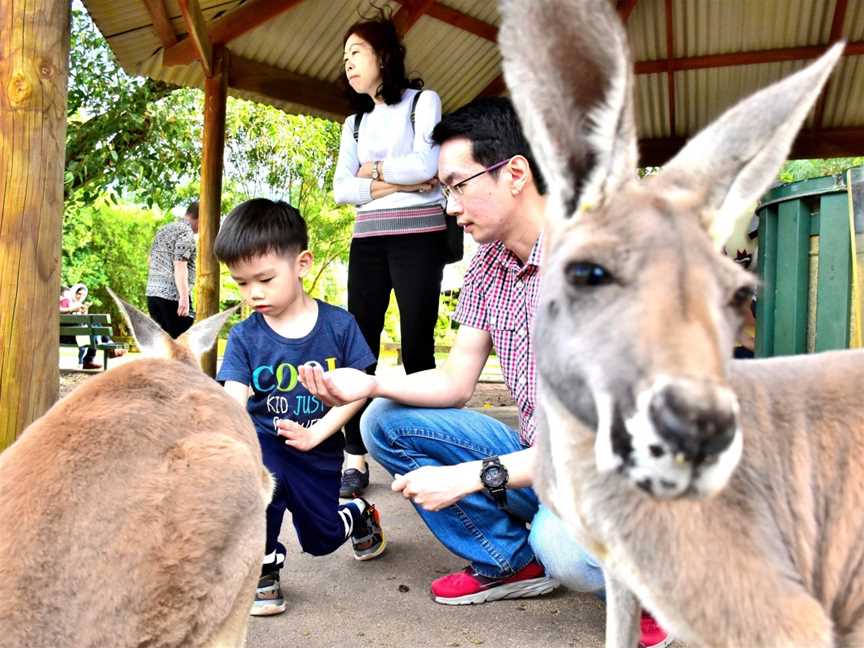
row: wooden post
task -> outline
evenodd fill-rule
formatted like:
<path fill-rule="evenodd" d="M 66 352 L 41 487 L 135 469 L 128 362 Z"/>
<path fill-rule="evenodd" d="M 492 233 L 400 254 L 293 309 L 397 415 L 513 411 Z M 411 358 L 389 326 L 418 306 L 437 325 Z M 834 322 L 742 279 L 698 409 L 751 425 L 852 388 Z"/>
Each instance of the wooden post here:
<path fill-rule="evenodd" d="M 59 350 L 59 294 L 68 64 L 70 0 L 0 0 L 0 451 L 10 445 L 27 425 L 44 413 L 57 398 Z"/>
<path fill-rule="evenodd" d="M 219 47 L 214 53 L 214 76 L 205 79 L 205 93 L 201 185 L 199 215 L 199 259 L 196 307 L 197 318 L 201 320 L 218 312 L 220 276 L 218 263 L 213 252 L 215 238 L 219 227 L 220 215 L 227 96 L 228 67 L 230 63 L 227 50 Z M 202 369 L 212 377 L 216 374 L 217 345 L 202 357 Z"/>

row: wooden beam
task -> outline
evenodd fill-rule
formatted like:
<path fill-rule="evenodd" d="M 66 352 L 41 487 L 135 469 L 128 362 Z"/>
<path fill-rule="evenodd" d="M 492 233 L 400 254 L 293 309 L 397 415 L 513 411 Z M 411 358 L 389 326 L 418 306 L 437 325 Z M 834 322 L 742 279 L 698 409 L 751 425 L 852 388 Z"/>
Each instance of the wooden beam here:
<path fill-rule="evenodd" d="M 228 79 L 229 54 L 222 48 L 217 48 L 215 53 L 213 74 L 205 79 L 201 185 L 199 208 L 199 228 L 198 233 L 199 247 L 196 306 L 196 316 L 199 321 L 217 313 L 219 309 L 219 295 L 220 279 L 219 264 L 213 251 L 220 221 Z M 208 375 L 216 377 L 216 344 L 212 349 L 204 354 L 201 359 L 202 368 Z"/>
<path fill-rule="evenodd" d="M 864 156 L 864 128 L 844 128 L 838 129 L 806 130 L 799 133 L 790 152 L 789 159 L 801 159 Z M 639 166 L 660 166 L 668 161 L 683 147 L 688 139 L 679 137 L 640 140 L 639 145 L 640 159 Z"/>
<path fill-rule="evenodd" d="M 51 0 L 3 0 L 0 5 L 3 26 L 0 30 L 0 202 L 0 451 L 9 446 L 29 424 L 45 413 L 57 398 L 59 355 L 58 339 L 61 242 L 63 207 L 64 144 L 66 133 L 66 88 L 68 74 L 70 3 Z"/>
<path fill-rule="evenodd" d="M 674 72 L 671 68 L 671 66 L 667 66 L 667 80 L 668 104 L 670 135 L 675 137 L 676 131 L 676 117 Z M 672 0 L 665 0 L 664 5 L 664 9 L 666 32 L 666 49 L 667 61 L 671 61 L 675 56 L 674 45 L 673 18 L 672 13 Z"/>
<path fill-rule="evenodd" d="M 303 0 L 248 0 L 245 4 L 213 21 L 209 26 L 208 33 L 209 39 L 212 46 L 224 45 L 263 24 L 298 4 Z M 185 65 L 194 61 L 196 57 L 196 52 L 194 44 L 189 38 L 185 38 L 173 46 L 166 49 L 163 54 L 163 66 Z"/>
<path fill-rule="evenodd" d="M 154 30 L 161 43 L 164 48 L 168 48 L 177 43 L 178 39 L 168 14 L 163 0 L 143 0 L 152 21 Z"/>
<path fill-rule="evenodd" d="M 842 37 L 843 26 L 845 21 L 845 17 L 848 4 L 848 0 L 836 0 L 829 39 L 829 43 L 833 43 L 839 41 Z M 826 100 L 832 86 L 833 79 L 830 76 L 821 92 L 815 108 L 813 127 L 815 129 L 821 129 L 823 124 L 825 107 Z"/>
<path fill-rule="evenodd" d="M 393 21 L 400 36 L 404 36 L 430 8 L 434 4 L 435 0 L 411 0 L 404 3 L 393 17 Z"/>
<path fill-rule="evenodd" d="M 507 87 L 503 75 L 499 75 L 482 90 L 478 93 L 477 97 L 498 96 L 503 94 L 507 91 Z"/>
<path fill-rule="evenodd" d="M 676 58 L 669 61 L 665 59 L 636 62 L 634 66 L 635 74 L 654 74 L 666 72 L 670 68 L 675 71 L 715 68 L 788 61 L 814 59 L 827 51 L 828 46 L 805 46 L 736 53 L 717 54 L 683 58 Z M 864 55 L 864 40 L 847 43 L 843 56 Z"/>
<path fill-rule="evenodd" d="M 311 78 L 232 54 L 229 77 L 230 87 L 259 94 L 280 101 L 296 103 L 337 116 L 344 117 L 351 113 L 351 108 L 341 88 L 338 84 Z"/>
<path fill-rule="evenodd" d="M 178 4 L 189 34 L 185 40 L 192 42 L 198 60 L 202 66 L 206 78 L 213 76 L 213 59 L 212 48 L 205 20 L 198 0 L 178 0 Z"/>
<path fill-rule="evenodd" d="M 429 6 L 428 15 L 463 30 L 490 41 L 497 43 L 497 38 L 498 28 L 491 24 L 437 2 Z"/>
<path fill-rule="evenodd" d="M 626 25 L 633 10 L 639 0 L 618 0 L 616 9 L 622 22 Z"/>

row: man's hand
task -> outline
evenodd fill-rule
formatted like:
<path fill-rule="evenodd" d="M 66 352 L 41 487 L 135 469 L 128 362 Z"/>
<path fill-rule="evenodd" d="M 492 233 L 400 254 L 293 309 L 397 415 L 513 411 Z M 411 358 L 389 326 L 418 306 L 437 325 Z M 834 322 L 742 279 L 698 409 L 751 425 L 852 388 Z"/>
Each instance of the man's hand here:
<path fill-rule="evenodd" d="M 317 363 L 301 365 L 298 372 L 300 382 L 314 396 L 329 406 L 339 406 L 362 399 L 372 397 L 376 386 L 376 378 L 356 369 L 348 368 L 340 368 L 324 373 L 321 367 Z"/>
<path fill-rule="evenodd" d="M 401 492 L 403 496 L 428 511 L 438 511 L 457 502 L 467 495 L 482 488 L 479 478 L 479 471 L 471 462 L 450 466 L 423 466 L 404 475 L 396 475 L 390 490 Z"/>
<path fill-rule="evenodd" d="M 181 317 L 187 317 L 189 314 L 189 301 L 188 296 L 185 299 L 181 298 L 178 302 L 177 314 Z"/>
<path fill-rule="evenodd" d="M 284 419 L 280 419 L 277 425 L 278 429 L 277 434 L 286 439 L 285 444 L 303 452 L 308 451 L 317 446 L 327 437 L 322 435 L 323 431 L 319 425 L 315 424 L 309 427 L 305 427 L 292 420 Z"/>

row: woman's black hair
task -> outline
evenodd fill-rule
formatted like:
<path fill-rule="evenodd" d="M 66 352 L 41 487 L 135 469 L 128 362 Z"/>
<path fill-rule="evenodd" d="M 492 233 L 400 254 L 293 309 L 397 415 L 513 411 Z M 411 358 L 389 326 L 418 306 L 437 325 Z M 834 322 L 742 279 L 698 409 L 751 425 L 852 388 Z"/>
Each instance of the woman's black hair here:
<path fill-rule="evenodd" d="M 405 49 L 395 25 L 388 11 L 377 7 L 377 15 L 354 23 L 346 32 L 343 39 L 343 48 L 349 37 L 355 34 L 370 44 L 380 61 L 382 81 L 376 92 L 389 105 L 397 104 L 402 98 L 405 89 L 422 89 L 423 81 L 419 78 L 408 79 L 405 68 Z M 350 103 L 354 112 L 359 113 L 371 112 L 374 107 L 374 100 L 368 95 L 358 93 L 352 89 L 343 70 L 341 81 L 345 89 Z"/>

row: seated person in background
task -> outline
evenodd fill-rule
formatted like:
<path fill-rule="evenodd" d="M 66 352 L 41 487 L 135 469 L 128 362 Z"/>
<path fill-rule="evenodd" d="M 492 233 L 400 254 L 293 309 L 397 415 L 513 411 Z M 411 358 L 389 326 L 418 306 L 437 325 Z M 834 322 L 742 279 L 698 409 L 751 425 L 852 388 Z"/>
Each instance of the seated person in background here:
<path fill-rule="evenodd" d="M 87 314 L 89 308 L 85 301 L 89 291 L 84 283 L 77 283 L 60 296 L 59 306 L 61 314 Z M 83 369 L 101 369 L 102 365 L 93 361 L 97 350 L 89 345 L 89 339 L 83 336 L 60 336 L 60 342 L 78 345 L 78 366 Z M 83 345 L 78 338 L 87 342 Z"/>
<path fill-rule="evenodd" d="M 274 615 L 285 611 L 286 604 L 280 588 L 279 573 L 286 557 L 286 548 L 277 541 L 286 509 L 291 511 L 293 524 L 303 551 L 316 556 L 330 554 L 351 537 L 355 559 L 363 561 L 379 557 L 386 545 L 377 509 L 359 496 L 340 506 L 339 496 L 345 440 L 340 429 L 364 405 L 365 399 L 331 409 L 309 393 L 297 379 L 298 366 L 309 363 L 329 368 L 348 367 L 364 372 L 375 360 L 352 314 L 312 298 L 304 292 L 302 280 L 313 267 L 306 225 L 298 211 L 287 203 L 255 198 L 238 206 L 225 218 L 214 245 L 215 256 L 228 266 L 243 298 L 255 312 L 231 330 L 217 379 L 224 382 L 226 391 L 245 407 L 255 424 L 265 465 L 277 482 L 267 513 L 265 555 L 251 615 Z"/>

